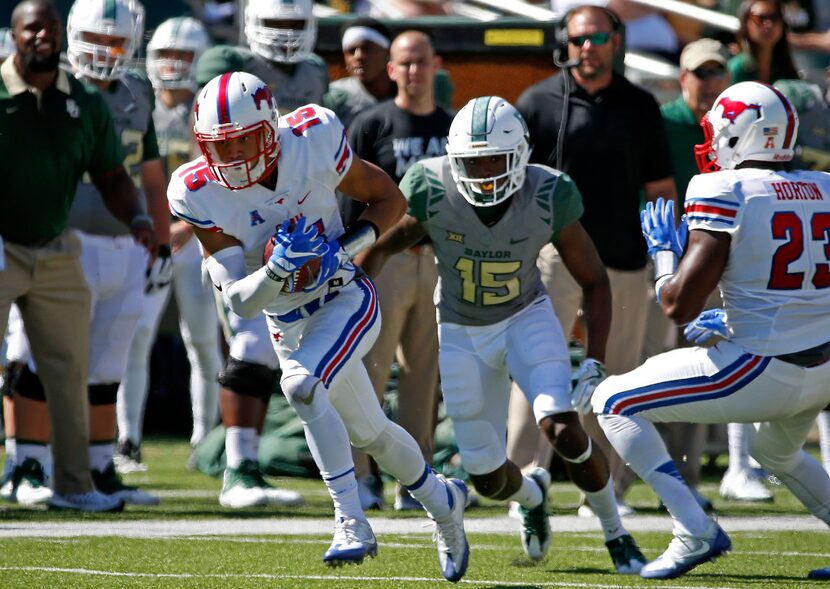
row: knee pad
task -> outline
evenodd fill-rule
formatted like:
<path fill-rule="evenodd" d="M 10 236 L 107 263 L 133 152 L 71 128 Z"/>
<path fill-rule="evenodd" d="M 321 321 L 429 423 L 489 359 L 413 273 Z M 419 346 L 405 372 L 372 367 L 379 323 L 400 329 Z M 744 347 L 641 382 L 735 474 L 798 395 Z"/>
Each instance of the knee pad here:
<path fill-rule="evenodd" d="M 587 435 L 588 445 L 586 450 L 578 456 L 574 458 L 567 457 L 561 452 L 557 451 L 561 458 L 567 462 L 574 464 L 579 464 L 583 463 L 588 460 L 591 456 L 592 452 L 592 439 Z"/>
<path fill-rule="evenodd" d="M 284 395 L 292 406 L 299 404 L 310 405 L 313 400 L 316 389 L 319 386 L 325 388 L 320 379 L 310 374 L 295 373 L 287 376 L 284 376 L 280 383 Z"/>
<path fill-rule="evenodd" d="M 46 401 L 45 391 L 38 375 L 31 371 L 27 364 L 22 364 L 13 376 L 10 385 L 14 393 L 22 397 L 36 401 Z"/>
<path fill-rule="evenodd" d="M 225 388 L 236 394 L 255 397 L 266 403 L 270 400 L 271 395 L 276 385 L 278 372 L 263 365 L 239 360 L 230 356 L 224 368 L 218 375 L 217 381 Z"/>
<path fill-rule="evenodd" d="M 481 420 L 472 420 L 468 421 L 454 421 L 453 428 L 464 468 L 472 475 L 482 475 L 494 471 L 506 461 L 506 440 L 498 435 L 489 422 Z"/>
<path fill-rule="evenodd" d="M 115 405 L 117 400 L 117 394 L 119 386 L 119 383 L 109 383 L 107 384 L 92 384 L 88 385 L 88 394 L 89 404 L 92 406 Z"/>

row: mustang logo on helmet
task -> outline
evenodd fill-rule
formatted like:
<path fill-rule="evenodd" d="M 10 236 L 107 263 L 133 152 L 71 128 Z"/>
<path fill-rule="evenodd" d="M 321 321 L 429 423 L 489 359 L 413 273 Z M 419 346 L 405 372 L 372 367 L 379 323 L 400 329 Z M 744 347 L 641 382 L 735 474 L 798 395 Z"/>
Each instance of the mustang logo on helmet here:
<path fill-rule="evenodd" d="M 747 104 L 741 101 L 729 99 L 728 97 L 724 97 L 715 105 L 723 107 L 722 117 L 728 119 L 734 125 L 736 118 L 748 110 L 755 110 L 758 118 L 761 116 L 761 104 Z"/>
<path fill-rule="evenodd" d="M 273 97 L 271 92 L 267 85 L 264 85 L 259 87 L 251 94 L 257 110 L 261 110 L 261 106 L 260 103 L 264 102 L 266 109 L 271 109 Z"/>

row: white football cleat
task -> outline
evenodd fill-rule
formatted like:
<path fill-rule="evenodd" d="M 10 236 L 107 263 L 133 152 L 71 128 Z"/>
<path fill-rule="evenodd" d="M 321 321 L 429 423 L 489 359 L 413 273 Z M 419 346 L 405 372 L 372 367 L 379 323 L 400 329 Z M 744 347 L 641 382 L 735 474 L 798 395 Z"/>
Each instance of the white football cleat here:
<path fill-rule="evenodd" d="M 14 468 L 10 481 L 9 500 L 24 505 L 36 505 L 46 503 L 53 495 L 52 489 L 48 486 L 43 467 L 37 459 L 29 457 L 22 464 Z"/>
<path fill-rule="evenodd" d="M 123 500 L 125 504 L 152 506 L 160 504 L 160 497 L 143 491 L 134 486 L 124 484 L 117 472 L 112 461 L 104 471 L 93 470 L 91 472 L 94 485 L 98 491 L 108 496 L 115 497 Z"/>
<path fill-rule="evenodd" d="M 754 475 L 753 471 L 749 470 L 727 470 L 721 482 L 720 489 L 720 495 L 725 499 L 736 501 L 751 502 L 771 502 L 774 498 L 772 491 L 764 485 L 761 479 Z"/>
<path fill-rule="evenodd" d="M 226 468 L 223 480 L 223 486 L 219 499 L 220 506 L 238 509 L 268 505 L 269 499 L 263 486 L 260 482 L 261 476 L 258 464 L 251 460 L 243 460 L 238 468 Z"/>
<path fill-rule="evenodd" d="M 432 541 L 436 542 L 440 568 L 445 579 L 451 582 L 458 582 L 465 574 L 469 559 L 469 547 L 464 528 L 464 512 L 467 502 L 467 487 L 460 479 L 447 479 L 441 474 L 436 477 L 445 485 L 452 499 L 451 513 L 440 521 L 430 516 L 435 523 L 435 528 Z"/>
<path fill-rule="evenodd" d="M 655 560 L 643 566 L 640 572 L 640 577 L 655 579 L 671 579 L 682 575 L 704 562 L 713 561 L 719 556 L 731 550 L 731 540 L 721 527 L 712 520 L 706 532 L 700 537 L 681 534 L 675 534 L 665 552 Z"/>
<path fill-rule="evenodd" d="M 323 556 L 323 561 L 326 566 L 337 567 L 347 564 L 361 564 L 366 556 L 375 557 L 378 551 L 377 542 L 374 534 L 368 521 L 339 516 L 335 524 L 334 537 L 330 546 Z"/>

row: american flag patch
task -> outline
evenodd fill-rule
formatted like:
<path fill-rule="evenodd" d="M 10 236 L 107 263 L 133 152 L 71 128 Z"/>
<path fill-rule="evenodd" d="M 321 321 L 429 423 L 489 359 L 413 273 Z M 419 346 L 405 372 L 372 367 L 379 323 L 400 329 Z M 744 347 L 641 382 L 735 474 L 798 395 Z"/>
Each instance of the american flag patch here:
<path fill-rule="evenodd" d="M 762 127 L 762 132 L 764 136 L 774 136 L 778 134 L 778 127 Z"/>

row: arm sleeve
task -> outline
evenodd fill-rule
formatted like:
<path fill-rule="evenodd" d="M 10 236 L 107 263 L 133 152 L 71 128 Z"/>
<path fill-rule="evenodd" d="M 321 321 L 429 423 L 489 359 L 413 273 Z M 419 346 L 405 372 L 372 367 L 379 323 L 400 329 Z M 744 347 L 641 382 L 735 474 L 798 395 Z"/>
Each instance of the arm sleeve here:
<path fill-rule="evenodd" d="M 219 286 L 225 301 L 233 312 L 242 317 L 249 318 L 255 317 L 279 295 L 284 283 L 275 281 L 267 277 L 264 267 L 246 276 L 246 271 L 244 253 L 241 247 L 236 246 L 221 250 L 206 258 L 205 264 L 212 281 Z"/>
<path fill-rule="evenodd" d="M 419 163 L 414 163 L 406 172 L 400 183 L 400 188 L 408 203 L 408 214 L 423 223 L 427 220 L 427 212 L 426 207 L 427 203 L 428 189 L 424 167 Z"/>
<path fill-rule="evenodd" d="M 551 243 L 555 243 L 558 240 L 560 231 L 568 225 L 578 220 L 584 212 L 584 208 L 581 194 L 578 189 L 575 182 L 566 174 L 562 173 L 557 182 L 553 195 L 553 212 L 554 210 Z"/>
<path fill-rule="evenodd" d="M 102 97 L 96 93 L 90 100 L 90 108 L 86 111 L 88 116 L 92 117 L 95 142 L 89 162 L 89 170 L 94 173 L 106 172 L 121 166 L 125 158 L 124 152 L 116 133 L 110 112 Z"/>

